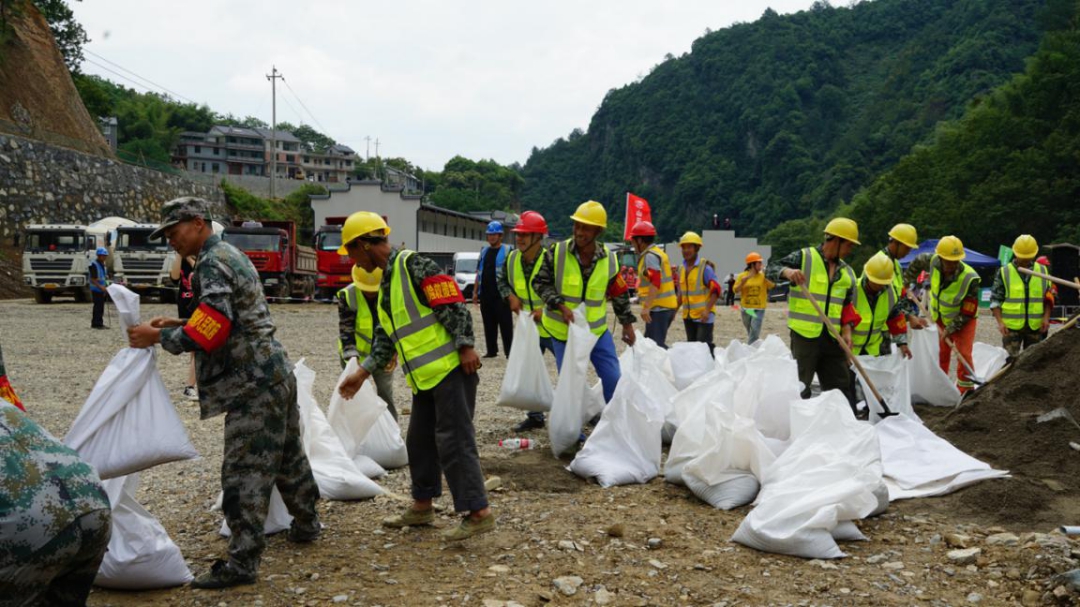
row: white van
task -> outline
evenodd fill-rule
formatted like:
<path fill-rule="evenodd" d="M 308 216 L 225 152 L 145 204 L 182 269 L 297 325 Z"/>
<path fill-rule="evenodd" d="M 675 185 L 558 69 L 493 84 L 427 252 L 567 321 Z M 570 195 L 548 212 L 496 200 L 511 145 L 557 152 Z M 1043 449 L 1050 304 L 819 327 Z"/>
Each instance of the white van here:
<path fill-rule="evenodd" d="M 479 252 L 460 252 L 453 255 L 453 266 L 455 281 L 466 299 L 471 299 L 476 282 L 479 257 Z"/>

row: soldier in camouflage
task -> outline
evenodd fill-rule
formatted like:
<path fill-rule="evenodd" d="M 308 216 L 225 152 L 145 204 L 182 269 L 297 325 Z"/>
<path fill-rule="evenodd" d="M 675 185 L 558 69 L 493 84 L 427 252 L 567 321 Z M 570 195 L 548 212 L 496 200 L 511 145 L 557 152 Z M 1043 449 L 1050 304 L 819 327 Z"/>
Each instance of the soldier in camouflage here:
<path fill-rule="evenodd" d="M 111 531 L 111 511 L 108 498 L 94 469 L 13 405 L 0 399 L 0 510 L 0 606 L 46 605 L 51 606 L 84 605 L 108 545 Z"/>
<path fill-rule="evenodd" d="M 181 255 L 198 255 L 191 284 L 198 305 L 189 320 L 158 318 L 128 330 L 131 347 L 142 348 L 158 343 L 172 354 L 194 351 L 202 420 L 225 413 L 222 473 L 223 510 L 230 529 L 229 560 L 216 562 L 211 571 L 193 580 L 193 588 L 218 588 L 254 583 L 265 543 L 263 526 L 272 488 L 276 486 L 294 520 L 287 539 L 296 542 L 314 541 L 321 531 L 315 506 L 320 495 L 301 442 L 295 378 L 286 352 L 274 336 L 275 330 L 256 270 L 246 256 L 212 232 L 207 201 L 186 196 L 164 205 L 162 225 L 150 238 L 164 234 L 171 246 Z"/>

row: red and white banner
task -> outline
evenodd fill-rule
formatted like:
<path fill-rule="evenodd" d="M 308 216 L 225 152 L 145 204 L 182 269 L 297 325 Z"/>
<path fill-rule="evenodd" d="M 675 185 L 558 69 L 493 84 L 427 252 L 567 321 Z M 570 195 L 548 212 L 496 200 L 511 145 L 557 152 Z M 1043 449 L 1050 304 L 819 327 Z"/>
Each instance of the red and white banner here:
<path fill-rule="evenodd" d="M 652 221 L 651 216 L 651 210 L 647 200 L 627 191 L 626 209 L 624 227 L 624 240 L 630 240 L 630 231 L 635 224 L 640 221 Z"/>

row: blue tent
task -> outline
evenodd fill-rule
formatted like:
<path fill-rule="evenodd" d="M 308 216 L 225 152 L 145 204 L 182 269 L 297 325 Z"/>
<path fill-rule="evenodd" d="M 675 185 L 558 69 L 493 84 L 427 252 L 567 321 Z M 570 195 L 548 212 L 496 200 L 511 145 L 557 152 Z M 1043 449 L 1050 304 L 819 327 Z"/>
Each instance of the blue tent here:
<path fill-rule="evenodd" d="M 997 258 L 988 256 L 973 250 L 965 247 L 965 251 L 966 255 L 963 261 L 974 269 L 979 270 L 991 270 L 1000 266 L 1000 262 Z M 906 256 L 900 260 L 901 265 L 905 268 L 914 260 L 917 255 L 924 253 L 928 253 L 933 254 L 940 239 L 930 239 L 922 242 L 918 248 L 913 250 Z"/>

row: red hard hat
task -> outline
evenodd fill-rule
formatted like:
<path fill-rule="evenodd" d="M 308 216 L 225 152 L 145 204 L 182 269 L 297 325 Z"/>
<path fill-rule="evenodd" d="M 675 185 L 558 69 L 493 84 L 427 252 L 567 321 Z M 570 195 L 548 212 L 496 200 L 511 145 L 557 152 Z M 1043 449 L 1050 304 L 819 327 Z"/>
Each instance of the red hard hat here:
<path fill-rule="evenodd" d="M 516 233 L 529 233 L 548 234 L 548 226 L 543 216 L 539 213 L 535 211 L 525 211 L 521 216 L 518 224 L 511 230 Z"/>
<path fill-rule="evenodd" d="M 1042 265 L 1046 266 L 1050 265 L 1050 263 L 1049 259 L 1045 256 L 1041 256 L 1037 258 L 1036 262 Z"/>
<path fill-rule="evenodd" d="M 657 232 L 653 224 L 648 221 L 640 221 L 632 226 L 630 233 L 630 237 L 649 236 L 656 236 Z"/>

